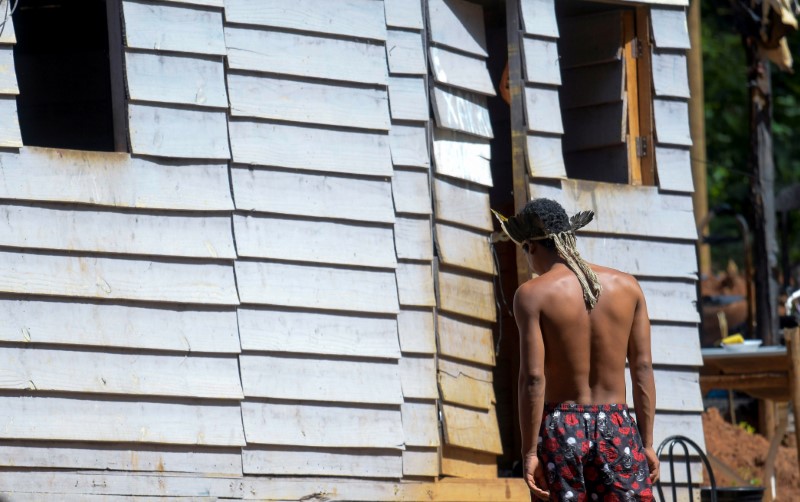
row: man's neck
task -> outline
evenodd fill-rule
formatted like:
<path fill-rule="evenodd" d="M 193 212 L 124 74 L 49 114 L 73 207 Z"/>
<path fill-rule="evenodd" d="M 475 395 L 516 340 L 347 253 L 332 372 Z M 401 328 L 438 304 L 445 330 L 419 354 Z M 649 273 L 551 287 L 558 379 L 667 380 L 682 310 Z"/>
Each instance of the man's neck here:
<path fill-rule="evenodd" d="M 566 263 L 557 253 L 553 252 L 544 260 L 543 266 L 543 270 L 540 276 L 547 273 L 554 269 L 560 268 L 562 266 L 567 267 Z"/>

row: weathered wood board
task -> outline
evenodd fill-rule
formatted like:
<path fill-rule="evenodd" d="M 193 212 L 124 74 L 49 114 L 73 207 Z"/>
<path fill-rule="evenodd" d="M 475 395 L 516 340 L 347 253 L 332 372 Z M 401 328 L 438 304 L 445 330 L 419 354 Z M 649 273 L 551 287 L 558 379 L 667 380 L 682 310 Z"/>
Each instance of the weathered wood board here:
<path fill-rule="evenodd" d="M 487 64 L 485 59 L 454 52 L 442 47 L 433 47 L 429 49 L 431 68 L 435 81 L 439 83 L 489 96 L 496 95 L 495 89 L 488 71 Z"/>
<path fill-rule="evenodd" d="M 555 0 L 521 0 L 520 4 L 522 21 L 525 33 L 535 35 L 551 38 L 559 38 L 559 33 L 555 10 Z"/>
<path fill-rule="evenodd" d="M 559 95 L 558 90 L 548 88 L 530 87 L 525 87 L 524 91 L 526 119 L 528 131 L 555 134 L 564 134 L 564 128 L 561 117 L 561 108 L 559 102 Z M 565 141 L 570 137 L 568 136 Z"/>
<path fill-rule="evenodd" d="M 474 188 L 465 183 L 446 179 L 434 178 L 434 207 L 437 221 L 454 223 L 477 229 L 491 232 L 493 227 L 489 205 L 489 197 L 485 190 Z"/>
<path fill-rule="evenodd" d="M 330 313 L 241 308 L 237 310 L 242 349 L 248 351 L 261 351 L 277 353 L 295 353 L 390 359 L 397 359 L 401 356 L 397 338 L 398 322 L 391 318 L 359 316 L 351 314 L 342 315 Z"/>
<path fill-rule="evenodd" d="M 385 16 L 387 26 L 411 29 L 418 30 L 422 30 L 424 26 L 422 16 L 422 9 L 420 0 L 384 0 Z"/>
<path fill-rule="evenodd" d="M 401 409 L 404 437 L 404 441 L 407 446 L 418 447 L 438 447 L 440 443 L 439 437 L 438 416 L 438 410 L 435 402 L 426 403 L 418 402 L 409 402 L 402 404 Z"/>
<path fill-rule="evenodd" d="M 434 358 L 426 355 L 422 356 L 416 356 L 404 355 L 399 362 L 403 397 L 407 399 L 419 399 L 436 400 L 439 396 L 436 384 L 436 363 Z"/>
<path fill-rule="evenodd" d="M 655 323 L 651 323 L 651 339 L 653 363 L 659 365 L 690 366 L 698 367 L 703 365 L 700 345 L 699 328 L 696 324 L 680 325 Z"/>
<path fill-rule="evenodd" d="M 674 101 L 655 98 L 653 103 L 656 137 L 659 144 L 668 144 L 684 146 L 692 146 L 692 140 L 689 125 L 689 117 L 688 102 L 684 101 Z"/>
<path fill-rule="evenodd" d="M 656 397 L 656 411 L 691 412 L 700 413 L 704 411 L 703 401 L 700 389 L 697 370 L 693 369 L 680 371 L 672 369 L 666 370 L 657 369 L 654 371 L 657 390 Z M 626 371 L 627 404 L 633 407 L 632 386 L 630 373 Z"/>
<path fill-rule="evenodd" d="M 579 252 L 587 261 L 617 269 L 638 276 L 691 279 L 697 280 L 696 248 L 694 244 L 686 242 L 682 243 L 622 238 L 582 235 L 577 238 Z"/>
<path fill-rule="evenodd" d="M 441 311 L 454 313 L 492 322 L 496 321 L 496 310 L 494 298 L 494 286 L 491 278 L 479 278 L 452 271 L 438 270 L 438 291 L 439 307 Z"/>
<path fill-rule="evenodd" d="M 0 46 L 0 94 L 11 94 L 15 95 L 19 94 L 19 89 L 17 81 L 14 63 L 13 50 L 12 46 Z M 11 24 L 12 24 L 9 19 L 6 25 L 6 31 Z M 0 10 L 5 7 L 0 6 Z"/>
<path fill-rule="evenodd" d="M 312 449 L 281 447 L 256 446 L 242 449 L 242 461 L 245 474 L 289 476 L 335 476 L 369 478 L 398 479 L 402 477 L 402 468 L 403 456 L 401 452 L 394 450 L 346 449 Z"/>
<path fill-rule="evenodd" d="M 489 141 L 446 129 L 436 128 L 434 132 L 434 140 L 433 144 L 435 168 L 437 174 L 456 178 L 491 187 L 493 183 L 491 169 L 491 149 Z"/>
<path fill-rule="evenodd" d="M 132 153 L 156 156 L 189 159 L 193 158 L 212 159 L 230 159 L 230 151 L 228 140 L 228 126 L 225 112 L 179 109 L 137 104 L 129 104 L 128 109 L 129 128 Z"/>
<path fill-rule="evenodd" d="M 660 51 L 654 51 L 652 55 L 653 81 L 656 96 L 682 98 L 689 99 L 690 95 L 689 88 L 689 83 L 687 71 L 687 59 L 685 54 Z"/>
<path fill-rule="evenodd" d="M 411 476 L 418 477 L 438 477 L 439 473 L 439 456 L 437 448 L 420 448 L 407 446 L 403 453 L 403 476 L 407 477 Z"/>
<path fill-rule="evenodd" d="M 691 172 L 691 159 L 690 150 L 685 148 L 675 148 L 664 146 L 657 146 L 655 150 L 656 157 L 659 186 L 662 190 L 674 191 L 691 193 L 695 191 Z"/>
<path fill-rule="evenodd" d="M 563 147 L 565 152 L 569 152 L 615 146 L 619 146 L 624 150 L 627 132 L 627 105 L 624 101 L 596 106 L 569 110 L 565 110 L 563 114 L 563 128 L 567 133 L 563 139 Z"/>
<path fill-rule="evenodd" d="M 473 408 L 488 411 L 492 409 L 495 403 L 494 387 L 490 378 L 478 379 L 460 371 L 459 364 L 450 362 L 448 370 L 440 368 L 438 375 L 438 383 L 441 394 L 441 398 L 444 403 L 467 406 Z M 459 368 L 457 372 L 452 370 Z"/>
<path fill-rule="evenodd" d="M 494 344 L 491 325 L 452 317 L 442 314 L 436 316 L 439 353 L 443 356 L 464 361 L 490 366 L 495 366 Z"/>
<path fill-rule="evenodd" d="M 434 315 L 432 309 L 425 309 L 413 310 L 406 308 L 401 308 L 397 318 L 397 329 L 401 351 L 405 354 L 413 353 L 420 354 L 432 354 L 436 353 L 436 344 L 434 326 Z"/>
<path fill-rule="evenodd" d="M 563 85 L 559 93 L 562 109 L 568 109 L 618 102 L 625 100 L 625 74 L 624 61 L 616 60 L 607 63 L 578 67 L 564 71 Z"/>
<path fill-rule="evenodd" d="M 429 217 L 414 218 L 403 216 L 398 216 L 395 223 L 394 230 L 395 248 L 397 259 L 418 260 L 431 261 L 433 258 L 433 246 L 431 232 L 431 225 Z M 374 253 L 375 249 L 371 249 L 368 253 Z M 361 241 L 360 245 L 368 241 Z"/>
<path fill-rule="evenodd" d="M 612 10 L 563 19 L 559 24 L 563 36 L 559 41 L 560 63 L 562 70 L 577 67 L 614 61 L 622 59 L 623 47 L 623 17 L 622 10 Z M 586 43 L 585 33 L 592 33 L 592 43 Z"/>
<path fill-rule="evenodd" d="M 493 454 L 479 452 L 446 445 L 442 449 L 441 463 L 443 475 L 452 476 L 461 478 L 487 480 L 497 478 L 497 456 Z"/>
<path fill-rule="evenodd" d="M 393 124 L 389 132 L 389 137 L 392 160 L 395 166 L 403 166 L 427 168 L 430 166 L 430 156 L 428 152 L 427 133 L 424 126 L 411 126 L 407 125 Z"/>
<path fill-rule="evenodd" d="M 388 30 L 387 35 L 386 48 L 389 67 L 389 72 L 394 75 L 406 74 L 417 75 L 423 75 L 427 73 L 427 64 L 423 47 L 423 43 L 422 34 L 418 32 L 398 30 Z"/>
<path fill-rule="evenodd" d="M 0 43 L 5 44 L 16 44 L 16 39 L 13 18 L 9 18 L 0 34 Z M 3 12 L 10 7 L 10 0 L 0 0 L 0 8 Z"/>
<path fill-rule="evenodd" d="M 415 263 L 401 262 L 397 264 L 396 272 L 398 296 L 400 305 L 406 306 L 433 307 L 436 303 L 434 292 L 433 275 L 432 267 L 430 263 Z"/>
<path fill-rule="evenodd" d="M 694 281 L 661 281 L 640 279 L 639 283 L 644 293 L 648 308 L 648 313 L 651 320 L 682 322 L 693 323 L 699 323 L 700 319 L 696 306 L 697 292 Z"/>
<path fill-rule="evenodd" d="M 485 30 L 483 19 L 483 8 L 479 5 L 463 0 L 430 0 L 428 4 L 428 10 L 431 38 L 434 43 L 483 57 L 488 57 Z"/>
<path fill-rule="evenodd" d="M 392 120 L 398 120 L 417 121 L 424 122 L 428 120 L 429 116 L 427 96 L 424 77 L 415 76 L 389 76 L 389 102 Z"/>
<path fill-rule="evenodd" d="M 522 39 L 522 50 L 524 61 L 523 65 L 526 82 L 550 85 L 561 85 L 562 81 L 559 60 L 558 47 L 556 42 L 552 40 L 547 40 L 526 37 Z"/>
<path fill-rule="evenodd" d="M 444 404 L 442 408 L 444 420 L 445 442 L 449 445 L 477 451 L 501 455 L 502 450 L 496 413 L 493 407 L 489 412 L 463 408 L 456 406 Z"/>
<path fill-rule="evenodd" d="M 429 177 L 427 172 L 395 169 L 391 182 L 392 192 L 394 203 L 394 208 L 397 213 L 402 213 L 424 215 L 430 215 L 432 210 L 431 203 Z"/>
<path fill-rule="evenodd" d="M 684 9 L 667 8 L 653 8 L 650 10 L 653 39 L 656 47 L 660 49 L 690 49 L 690 44 L 686 14 Z"/>
<path fill-rule="evenodd" d="M 477 232 L 441 223 L 437 223 L 435 227 L 438 255 L 442 264 L 461 268 L 491 275 L 495 274 L 495 268 L 488 235 L 482 232 Z"/>
<path fill-rule="evenodd" d="M 228 97 L 225 83 L 224 64 L 220 56 L 213 59 L 127 51 L 125 55 L 127 86 L 130 100 L 178 104 L 220 108 L 228 108 Z"/>
<path fill-rule="evenodd" d="M 493 138 L 493 134 L 486 96 L 476 94 L 452 88 L 446 88 L 440 85 L 436 85 L 431 96 L 436 123 L 440 128 L 450 129 L 485 138 Z"/>
<path fill-rule="evenodd" d="M 152 50 L 214 55 L 225 55 L 225 41 L 223 35 L 223 21 L 221 11 L 195 8 L 185 5 L 165 5 L 124 0 L 122 6 L 124 17 L 124 33 L 127 47 Z"/>
<path fill-rule="evenodd" d="M 566 170 L 562 150 L 562 142 L 560 137 L 546 136 L 541 136 L 533 134 L 529 134 L 526 143 L 526 147 L 528 170 L 531 177 L 537 178 L 566 178 Z"/>
<path fill-rule="evenodd" d="M 23 146 L 22 141 L 17 112 L 16 99 L 12 96 L 0 96 L 0 147 L 19 148 Z"/>

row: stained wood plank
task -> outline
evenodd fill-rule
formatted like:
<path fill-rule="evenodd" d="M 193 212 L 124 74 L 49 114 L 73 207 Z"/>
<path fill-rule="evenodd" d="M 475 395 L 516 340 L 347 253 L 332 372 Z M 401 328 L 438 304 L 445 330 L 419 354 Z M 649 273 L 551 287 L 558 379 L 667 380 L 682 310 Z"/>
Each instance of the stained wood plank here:
<path fill-rule="evenodd" d="M 441 462 L 443 475 L 451 476 L 470 479 L 479 479 L 484 480 L 497 478 L 497 456 L 493 454 L 478 452 L 455 447 L 448 445 L 442 447 L 442 455 Z"/>
<path fill-rule="evenodd" d="M 582 256 L 588 261 L 617 269 L 637 276 L 692 279 L 697 279 L 696 245 L 686 242 L 682 243 L 658 241 L 649 241 L 614 237 L 588 236 L 578 237 L 578 248 Z"/>
<path fill-rule="evenodd" d="M 245 396 L 277 399 L 326 402 L 399 405 L 403 403 L 403 394 L 401 390 L 399 368 L 396 361 L 360 361 L 312 358 L 300 358 L 293 356 L 254 355 L 240 355 L 242 384 Z"/>
<path fill-rule="evenodd" d="M 11 97 L 0 96 L 0 147 L 18 148 L 22 146 L 22 140 L 19 125 L 16 103 L 15 98 Z"/>
<path fill-rule="evenodd" d="M 555 10 L 555 0 L 521 0 L 520 5 L 522 22 L 525 33 L 552 38 L 558 38 L 559 33 Z"/>
<path fill-rule="evenodd" d="M 165 351 L 192 352 L 239 353 L 236 315 L 235 311 L 222 311 L 206 310 L 198 311 L 111 305 L 100 305 L 75 302 L 43 301 L 0 299 L 0 313 L 5 321 L 0 326 L 0 340 L 17 343 L 78 345 L 161 350 Z"/>
<path fill-rule="evenodd" d="M 524 61 L 523 65 L 526 82 L 551 85 L 561 85 L 562 81 L 559 60 L 558 47 L 556 41 L 530 38 L 524 37 L 523 42 L 522 50 Z"/>
<path fill-rule="evenodd" d="M 265 444 L 310 447 L 402 449 L 403 437 L 400 411 L 399 407 L 342 407 L 323 405 L 243 402 L 241 407 L 244 426 L 248 444 Z"/>
<path fill-rule="evenodd" d="M 529 131 L 557 134 L 563 134 L 565 130 L 561 117 L 561 108 L 559 102 L 559 94 L 557 90 L 545 88 L 526 87 L 524 91 L 527 127 Z"/>
<path fill-rule="evenodd" d="M 400 305 L 407 306 L 428 306 L 432 307 L 436 305 L 436 300 L 434 294 L 434 290 L 432 266 L 428 264 L 399 262 L 397 265 L 396 273 L 398 294 Z"/>
<path fill-rule="evenodd" d="M 0 208 L 0 246 L 34 249 L 47 249 L 147 255 L 156 256 L 178 256 L 202 258 L 235 258 L 236 254 L 230 229 L 230 218 L 222 216 L 187 216 L 168 214 L 135 213 L 103 211 L 88 211 L 30 206 L 6 205 Z M 106 230 L 112 228 L 126 235 L 121 239 L 109 239 Z M 164 240 L 163 235 L 170 235 L 170 240 Z"/>
<path fill-rule="evenodd" d="M 403 307 L 398 314 L 397 325 L 400 347 L 404 354 L 416 353 L 421 354 L 436 354 L 436 344 L 434 326 L 434 317 L 432 309 L 411 310 Z"/>
<path fill-rule="evenodd" d="M 647 279 L 638 281 L 644 293 L 648 308 L 648 313 L 651 320 L 687 322 L 696 324 L 700 320 L 696 305 L 697 299 L 697 291 L 694 282 L 666 282 Z"/>
<path fill-rule="evenodd" d="M 495 273 L 494 264 L 488 237 L 485 233 L 477 232 L 439 223 L 435 226 L 438 255 L 443 264 L 457 267 L 492 275 Z"/>
<path fill-rule="evenodd" d="M 462 371 L 463 366 L 456 363 L 451 362 L 446 369 L 440 368 L 438 374 L 438 383 L 441 394 L 442 401 L 446 403 L 466 406 L 477 409 L 489 411 L 493 408 L 495 401 L 494 388 L 489 373 L 483 378 L 475 378 Z"/>
<path fill-rule="evenodd" d="M 239 379 L 239 371 L 236 357 L 214 358 L 200 356 L 129 354 L 44 349 L 40 348 L 20 348 L 6 347 L 1 354 L 3 363 L 0 372 L 0 388 L 75 393 L 189 397 L 223 399 L 243 399 Z"/>
<path fill-rule="evenodd" d="M 444 419 L 444 435 L 446 444 L 471 450 L 501 455 L 502 450 L 496 413 L 493 407 L 489 412 L 468 409 L 445 404 L 441 407 Z"/>
<path fill-rule="evenodd" d="M 622 19 L 622 10 L 614 10 L 564 19 L 560 24 L 562 36 L 559 41 L 560 63 L 563 69 L 614 61 L 622 59 L 623 32 Z M 592 43 L 587 43 L 584 34 L 592 32 Z"/>
<path fill-rule="evenodd" d="M 704 411 L 703 401 L 699 383 L 697 370 L 693 369 L 686 371 L 664 370 L 655 369 L 655 377 L 656 385 L 659 390 L 656 396 L 656 411 L 695 412 L 700 413 Z M 625 371 L 628 406 L 633 406 L 633 398 L 631 392 L 632 387 L 630 373 Z"/>
<path fill-rule="evenodd" d="M 692 193 L 694 190 L 693 180 L 691 170 L 691 163 L 690 150 L 682 148 L 672 148 L 659 145 L 656 149 L 657 170 L 658 174 L 659 187 L 664 190 Z"/>
<path fill-rule="evenodd" d="M 485 96 L 452 88 L 445 88 L 437 84 L 432 95 L 434 116 L 439 127 L 459 131 L 481 137 L 493 138 L 492 128 Z"/>
<path fill-rule="evenodd" d="M 400 349 L 398 345 L 398 320 L 382 317 L 359 317 L 351 314 L 341 315 L 316 312 L 306 312 L 240 308 L 237 312 L 242 350 L 265 351 L 279 353 L 295 353 L 395 359 L 400 358 Z"/>
<path fill-rule="evenodd" d="M 427 356 L 413 356 L 404 354 L 399 363 L 403 397 L 407 399 L 438 399 L 438 392 L 436 384 L 436 363 L 433 357 Z"/>
<path fill-rule="evenodd" d="M 563 147 L 565 152 L 569 152 L 620 145 L 624 144 L 626 139 L 627 119 L 627 107 L 625 102 L 617 102 L 608 104 L 564 111 L 563 115 L 564 129 L 566 133 L 563 139 Z"/>
<path fill-rule="evenodd" d="M 395 169 L 391 182 L 395 212 L 400 213 L 427 215 L 431 214 L 431 202 L 429 180 L 427 172 L 404 170 Z"/>
<path fill-rule="evenodd" d="M 702 422 L 702 417 L 700 413 L 675 414 L 671 413 L 657 413 L 654 420 L 654 444 L 658 445 L 667 437 L 676 434 L 677 431 L 693 440 L 705 451 L 705 443 Z"/>
<path fill-rule="evenodd" d="M 137 104 L 129 104 L 128 108 L 130 137 L 132 153 L 165 157 L 181 158 L 230 159 L 226 114 L 222 112 L 215 112 L 179 109 Z"/>
<path fill-rule="evenodd" d="M 182 104 L 224 108 L 228 108 L 228 103 L 224 72 L 224 64 L 221 58 L 214 60 L 169 55 L 134 52 L 125 52 L 127 82 L 130 100 Z"/>
<path fill-rule="evenodd" d="M 391 227 L 357 224 L 333 221 L 306 220 L 263 215 L 234 215 L 233 222 L 239 256 L 319 263 L 389 268 L 396 268 L 396 261 Z M 367 241 L 372 246 L 364 246 Z"/>
<path fill-rule="evenodd" d="M 392 160 L 395 166 L 410 166 L 426 168 L 430 166 L 430 156 L 428 152 L 427 133 L 424 126 L 412 126 L 393 124 L 389 133 L 389 137 Z"/>
<path fill-rule="evenodd" d="M 699 327 L 695 325 L 669 325 L 653 323 L 651 329 L 652 356 L 654 364 L 680 366 L 693 366 L 698 367 L 703 365 L 700 346 Z"/>
<path fill-rule="evenodd" d="M 0 152 L 0 171 L 5 181 L 0 187 L 0 197 L 13 200 L 69 202 L 73 203 L 148 209 L 204 210 L 213 211 L 233 209 L 226 163 L 195 164 L 165 160 L 156 161 L 130 157 L 126 154 L 90 152 L 28 147 L 22 149 L 19 155 Z"/>
<path fill-rule="evenodd" d="M 10 45 L 6 47 L 0 46 L 0 94 L 12 94 L 17 95 L 19 92 L 14 63 L 13 53 L 13 49 Z M 6 25 L 6 30 L 11 24 L 10 17 Z M 0 7 L 0 9 L 4 9 L 4 7 Z"/>
<path fill-rule="evenodd" d="M 185 263 L 71 256 L 54 256 L 8 252 L 1 252 L 0 257 L 0 291 L 10 293 L 108 299 L 125 299 L 129 300 L 226 305 L 237 305 L 238 301 L 232 267 L 225 265 Z"/>
<path fill-rule="evenodd" d="M 328 38 L 294 33 L 269 31 L 227 27 L 225 31 L 225 42 L 227 46 L 228 66 L 232 69 L 247 70 L 305 77 L 310 77 L 370 84 L 387 85 L 387 69 L 385 49 L 383 45 L 370 42 Z M 292 53 L 291 59 L 285 56 Z M 349 64 L 341 64 L 345 60 Z"/>
<path fill-rule="evenodd" d="M 438 416 L 438 410 L 435 403 L 429 403 L 409 402 L 402 404 L 401 409 L 404 437 L 404 441 L 407 446 L 418 447 L 438 447 L 440 443 L 439 437 Z"/>
<path fill-rule="evenodd" d="M 445 129 L 437 128 L 434 131 L 434 156 L 436 173 L 442 175 L 465 180 L 491 187 L 493 183 L 491 168 L 491 149 L 489 141 Z"/>
<path fill-rule="evenodd" d="M 437 448 L 424 448 L 408 447 L 403 452 L 403 475 L 407 477 L 409 476 L 428 477 L 438 477 L 439 473 L 439 458 Z"/>
<path fill-rule="evenodd" d="M 427 121 L 429 117 L 427 97 L 424 78 L 420 77 L 407 77 L 391 76 L 389 79 L 389 101 L 392 120 Z"/>
<path fill-rule="evenodd" d="M 383 3 L 376 0 L 348 0 L 344 2 L 331 2 L 327 0 L 297 0 L 287 4 L 284 0 L 225 0 L 225 18 L 228 23 L 246 24 L 337 35 L 359 38 L 378 40 L 386 40 L 386 30 Z"/>
<path fill-rule="evenodd" d="M 245 474 L 290 476 L 356 476 L 360 478 L 402 478 L 402 470 L 403 454 L 397 450 L 378 451 L 366 449 L 304 449 L 300 448 L 259 446 L 243 449 L 242 454 L 243 469 Z"/>
<path fill-rule="evenodd" d="M 382 90 L 327 83 L 310 82 L 276 77 L 228 74 L 228 83 L 232 116 L 251 117 L 284 121 L 380 130 L 388 130 L 390 124 L 387 92 Z M 297 148 L 297 144 L 285 145 L 279 144 L 269 148 L 291 146 Z M 320 141 L 316 138 L 302 138 L 306 141 Z M 339 155 L 346 153 L 340 150 Z"/>
<path fill-rule="evenodd" d="M 495 96 L 496 92 L 490 76 L 485 59 L 463 54 L 439 47 L 433 46 L 429 51 L 432 71 L 435 81 L 444 84 L 457 88 L 489 96 Z"/>
<path fill-rule="evenodd" d="M 566 170 L 562 150 L 562 142 L 560 137 L 542 136 L 534 134 L 529 134 L 526 143 L 526 147 L 528 170 L 531 177 L 552 178 L 566 178 Z"/>
<path fill-rule="evenodd" d="M 460 182 L 434 178 L 434 207 L 437 221 L 455 223 L 481 230 L 492 231 L 493 227 L 489 207 L 489 197 L 485 190 L 477 189 Z"/>
<path fill-rule="evenodd" d="M 184 5 L 166 5 L 123 0 L 123 7 L 126 47 L 145 49 L 215 55 L 226 55 L 224 35 L 222 13 L 217 10 L 199 9 Z"/>
<path fill-rule="evenodd" d="M 684 146 L 692 146 L 692 140 L 689 125 L 688 102 L 682 101 L 670 101 L 656 98 L 653 102 L 656 134 L 657 140 L 659 144 L 668 144 Z"/>
<path fill-rule="evenodd" d="M 496 310 L 494 300 L 494 288 L 491 278 L 478 278 L 450 271 L 438 270 L 438 297 L 440 310 L 492 322 L 496 321 Z"/>
<path fill-rule="evenodd" d="M 563 72 L 563 86 L 560 91 L 559 95 L 563 109 L 577 108 L 587 106 L 619 102 L 625 100 L 625 74 L 623 61 L 619 60 L 606 63 L 570 69 Z"/>
<path fill-rule="evenodd" d="M 244 261 L 237 261 L 235 265 L 238 288 L 243 303 L 293 307 L 305 307 L 315 309 L 397 314 L 399 308 L 394 271 L 360 270 L 280 263 L 271 263 Z"/>
<path fill-rule="evenodd" d="M 340 218 L 346 220 L 392 223 L 394 219 L 394 208 L 392 204 L 392 185 L 387 181 L 373 180 L 269 170 L 263 169 L 248 169 L 235 166 L 231 169 L 233 188 L 237 209 L 263 211 L 293 216 L 297 215 L 327 218 Z"/>
<path fill-rule="evenodd" d="M 393 27 L 406 28 L 419 30 L 423 29 L 422 9 L 420 0 L 384 0 L 385 16 L 387 25 Z"/>
<path fill-rule="evenodd" d="M 685 10 L 681 9 L 655 7 L 650 9 L 653 38 L 656 47 L 660 49 L 691 49 Z"/>
<path fill-rule="evenodd" d="M 389 72 L 394 75 L 404 74 L 423 75 L 427 74 L 427 65 L 423 43 L 422 34 L 418 32 L 405 31 L 399 30 L 388 30 L 387 35 L 386 48 L 389 67 Z"/>
<path fill-rule="evenodd" d="M 433 246 L 431 234 L 431 225 L 430 218 L 426 217 L 421 218 L 397 217 L 394 229 L 395 247 L 397 258 L 401 259 L 418 260 L 424 260 L 429 261 L 433 259 Z"/>
<path fill-rule="evenodd" d="M 483 8 L 479 5 L 463 0 L 430 0 L 428 4 L 428 14 L 430 22 L 430 34 L 433 42 L 458 50 L 483 57 L 488 57 L 483 19 Z"/>
<path fill-rule="evenodd" d="M 656 96 L 684 98 L 688 99 L 690 96 L 687 71 L 687 63 L 685 54 L 654 51 L 652 55 L 653 81 Z"/>
<path fill-rule="evenodd" d="M 4 439 L 22 440 L 26 439 L 47 440 L 113 442 L 180 444 L 194 445 L 241 446 L 245 445 L 238 403 L 218 405 L 183 404 L 137 401 L 72 399 L 57 397 L 42 397 L 20 396 L 16 397 L 0 397 L 0 437 Z M 19 420 L 22 415 L 26 420 Z"/>
<path fill-rule="evenodd" d="M 476 322 L 470 322 L 442 314 L 437 316 L 437 330 L 439 351 L 441 355 L 460 360 L 490 366 L 495 366 L 494 344 L 492 330 L 489 325 Z"/>

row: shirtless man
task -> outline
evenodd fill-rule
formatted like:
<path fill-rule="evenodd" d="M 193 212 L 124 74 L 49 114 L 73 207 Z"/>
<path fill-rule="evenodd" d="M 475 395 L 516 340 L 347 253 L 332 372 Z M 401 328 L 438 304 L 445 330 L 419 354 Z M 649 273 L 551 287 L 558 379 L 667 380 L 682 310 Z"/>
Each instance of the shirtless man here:
<path fill-rule="evenodd" d="M 659 477 L 659 462 L 652 445 L 655 401 L 655 387 L 651 362 L 650 327 L 644 296 L 637 282 L 632 276 L 615 270 L 586 263 L 576 251 L 574 231 L 591 221 L 594 213 L 582 212 L 569 219 L 560 204 L 547 199 L 535 199 L 513 218 L 507 219 L 497 214 L 505 232 L 526 251 L 529 265 L 539 276 L 520 286 L 514 298 L 514 312 L 520 333 L 519 404 L 525 479 L 534 497 L 556 501 L 653 501 L 652 484 Z M 625 358 L 630 362 L 633 396 L 638 428 L 626 406 Z"/>

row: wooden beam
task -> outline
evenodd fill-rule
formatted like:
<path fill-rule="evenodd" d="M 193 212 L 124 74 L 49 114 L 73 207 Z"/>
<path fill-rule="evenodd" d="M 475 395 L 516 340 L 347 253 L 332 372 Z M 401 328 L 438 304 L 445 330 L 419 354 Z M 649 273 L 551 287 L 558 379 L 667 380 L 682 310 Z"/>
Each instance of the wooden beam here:
<path fill-rule="evenodd" d="M 786 330 L 785 336 L 786 340 L 787 350 L 790 356 L 791 363 L 790 368 L 790 384 L 793 412 L 795 417 L 800 417 L 800 328 L 795 328 L 790 330 Z M 796 444 L 800 456 L 800 428 L 796 424 L 795 428 Z"/>
<path fill-rule="evenodd" d="M 640 160 L 641 180 L 642 185 L 655 185 L 656 181 L 655 141 L 654 140 L 652 75 L 650 32 L 650 10 L 645 7 L 638 7 L 636 11 L 636 36 L 639 43 L 637 64 L 637 78 L 639 134 L 646 143 L 646 153 Z M 636 151 L 634 147 L 634 155 Z"/>

